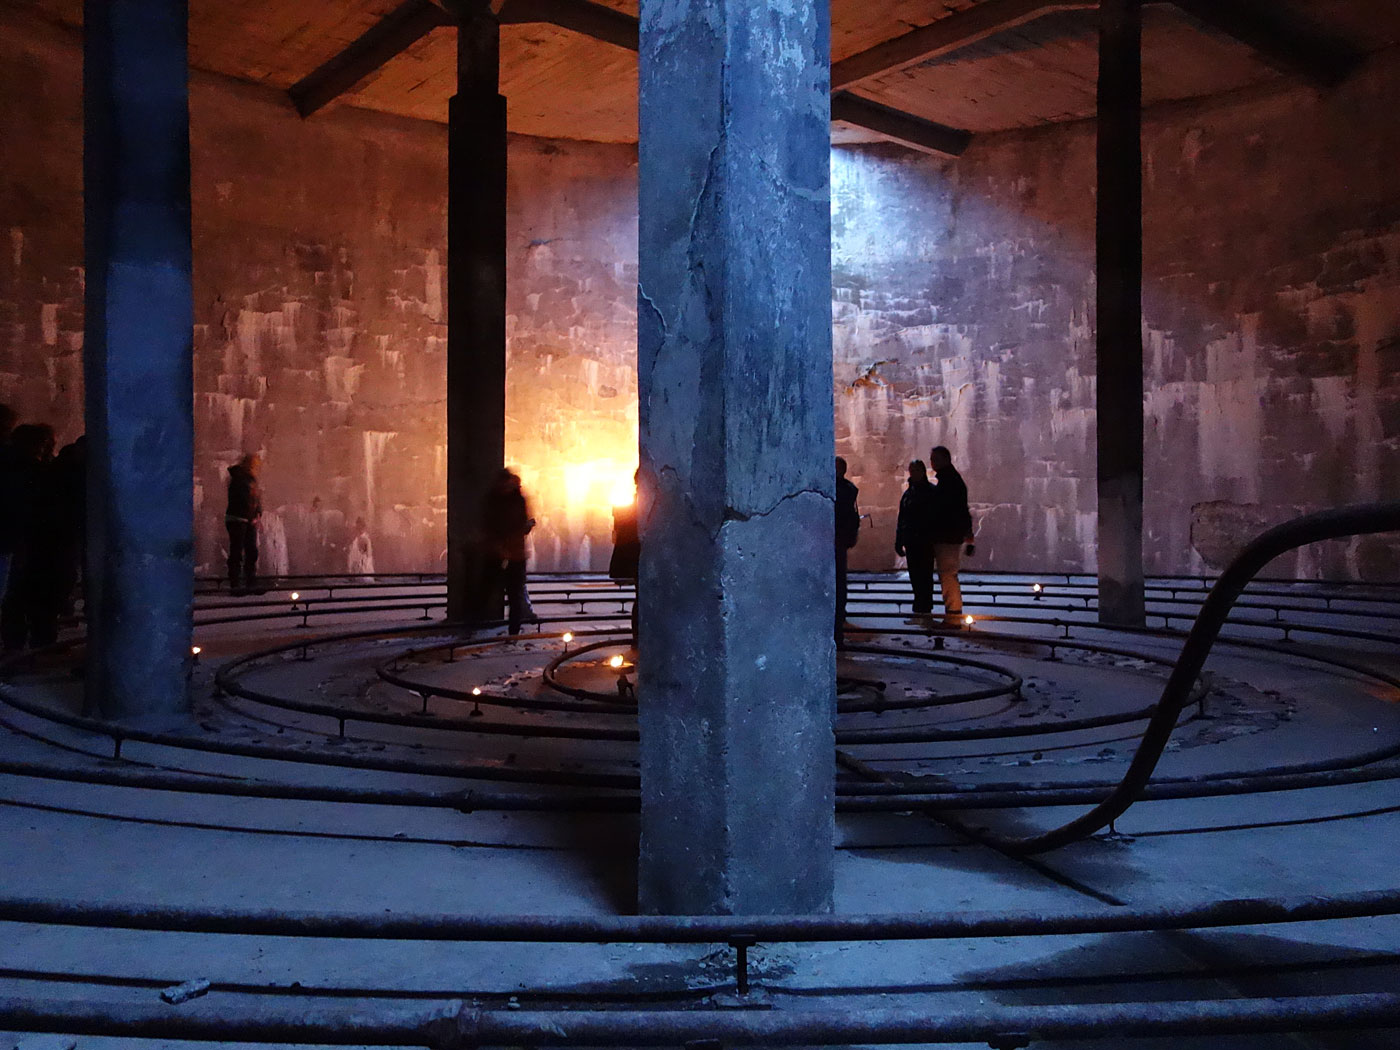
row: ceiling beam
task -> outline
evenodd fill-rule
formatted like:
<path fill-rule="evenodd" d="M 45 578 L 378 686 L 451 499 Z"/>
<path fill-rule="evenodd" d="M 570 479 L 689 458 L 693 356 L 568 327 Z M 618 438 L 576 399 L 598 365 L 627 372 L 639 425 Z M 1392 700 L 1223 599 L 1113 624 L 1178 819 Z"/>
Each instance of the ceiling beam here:
<path fill-rule="evenodd" d="M 951 156 L 962 155 L 971 140 L 971 133 L 951 128 L 842 92 L 832 96 L 832 118 L 876 133 L 912 149 Z M 499 15 L 502 23 L 548 22 L 635 51 L 639 49 L 639 23 L 636 18 L 585 0 L 506 0 Z"/>
<path fill-rule="evenodd" d="M 392 59 L 437 28 L 451 23 L 447 13 L 429 0 L 406 0 L 401 5 L 382 19 L 346 48 L 290 88 L 287 93 L 301 117 L 308 117 L 323 108 L 338 97 L 354 88 Z"/>
<path fill-rule="evenodd" d="M 900 144 L 918 151 L 953 157 L 960 156 L 968 147 L 973 137 L 970 132 L 935 123 L 846 92 L 837 92 L 831 98 L 831 119 L 873 131 Z"/>
<path fill-rule="evenodd" d="M 1359 48 L 1313 21 L 1289 10 L 1277 0 L 1174 0 L 1175 5 L 1199 22 L 1252 48 L 1264 62 L 1283 73 L 1301 76 L 1319 86 L 1330 87 L 1342 82 L 1361 64 L 1364 54 Z"/>
<path fill-rule="evenodd" d="M 845 89 L 865 80 L 948 54 L 996 35 L 1061 11 L 1097 9 L 1097 0 L 983 0 L 975 6 L 959 11 L 832 64 L 831 79 L 833 92 Z"/>
<path fill-rule="evenodd" d="M 501 24 L 551 24 L 591 38 L 636 52 L 639 48 L 639 22 L 637 18 L 589 0 L 504 0 L 498 15 Z"/>
<path fill-rule="evenodd" d="M 338 55 L 288 90 L 301 116 L 309 116 L 355 86 L 435 28 L 455 23 L 448 11 L 456 8 L 450 0 L 408 0 Z M 490 6 L 502 24 L 550 24 L 633 51 L 639 50 L 639 19 L 588 0 L 493 0 Z M 967 148 L 972 134 L 938 124 L 840 91 L 832 97 L 832 118 L 868 130 L 919 151 L 958 156 Z"/>

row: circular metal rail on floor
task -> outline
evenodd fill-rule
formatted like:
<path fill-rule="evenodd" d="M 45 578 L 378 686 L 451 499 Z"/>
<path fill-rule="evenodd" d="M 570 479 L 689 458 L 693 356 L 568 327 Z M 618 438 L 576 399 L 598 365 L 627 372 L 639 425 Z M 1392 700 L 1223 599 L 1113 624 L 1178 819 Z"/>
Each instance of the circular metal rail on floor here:
<path fill-rule="evenodd" d="M 557 671 L 569 662 L 545 633 L 520 641 L 460 636 L 438 623 L 385 624 L 423 611 L 438 596 L 390 594 L 372 601 L 348 588 L 309 614 L 252 602 L 219 606 L 200 628 L 211 635 L 280 618 L 373 617 L 386 622 L 324 637 L 307 635 L 227 661 L 215 677 L 225 696 L 207 698 L 211 731 L 144 730 L 83 716 L 25 688 L 45 674 L 45 655 L 0 691 L 12 731 L 24 733 L 44 759 L 0 759 L 0 773 L 23 778 L 246 798 L 410 807 L 427 810 L 629 813 L 636 809 L 636 774 L 625 770 L 636 708 L 603 692 L 476 686 L 460 670 L 497 663 Z M 1209 728 L 1231 688 L 1172 658 L 1184 636 L 1167 629 L 1128 631 L 1098 626 L 1082 584 L 1066 578 L 1064 597 L 1026 598 L 1024 580 L 967 589 L 978 622 L 970 632 L 878 628 L 879 643 L 853 645 L 839 739 L 862 756 L 842 768 L 872 773 L 838 780 L 838 813 L 928 813 L 958 829 L 946 812 L 1100 804 L 1122 781 L 1114 778 L 1018 778 L 904 772 L 911 746 L 986 755 L 995 742 L 1007 760 L 1053 746 L 1086 752 L 1105 740 Z M 1366 994 L 1122 1003 L 1067 1002 L 1065 1006 L 822 1011 L 716 1012 L 679 992 L 664 1011 L 600 997 L 627 1010 L 518 1009 L 491 992 L 477 1006 L 419 1005 L 388 989 L 365 989 L 375 1006 L 351 1013 L 313 994 L 249 988 L 261 1006 L 159 1014 L 130 1003 L 20 1002 L 0 998 L 0 1027 L 113 1035 L 450 1046 L 495 1043 L 669 1045 L 696 1039 L 800 1044 L 945 1040 L 1020 1046 L 1026 1038 L 1088 1038 L 1368 1028 L 1400 1024 L 1400 997 Z M 1400 890 L 1312 898 L 1242 899 L 1151 908 L 1095 905 L 1084 911 L 771 919 L 620 919 L 349 914 L 77 906 L 61 900 L 0 899 L 0 922 L 47 922 L 110 929 L 186 930 L 272 935 L 570 941 L 677 939 L 732 946 L 740 957 L 759 940 L 1034 937 L 1135 930 L 1145 933 L 1400 914 Z M 1217 640 L 1229 660 L 1273 659 L 1394 695 L 1399 589 L 1388 607 L 1377 589 L 1283 583 L 1252 589 L 1252 607 Z M 1135 787 L 1136 799 L 1163 801 L 1385 782 L 1400 776 L 1400 740 L 1297 761 L 1151 777 Z M 530 588 L 542 610 L 582 607 L 590 613 L 546 617 L 601 646 L 625 644 L 626 591 L 576 578 Z M 1043 704 L 1023 720 L 1022 688 L 1063 672 L 1099 676 L 1125 690 L 1117 711 L 1073 717 Z M 853 620 L 872 628 L 901 616 L 896 581 L 852 590 Z M 876 662 L 941 669 L 938 694 L 876 696 L 885 672 Z M 311 783 L 279 774 L 288 762 L 395 778 L 381 783 Z M 308 699 L 312 687 L 359 682 L 392 710 L 371 710 L 364 701 Z M 1174 606 L 1200 607 L 1226 621 L 1194 581 L 1161 581 Z M 494 717 L 432 713 L 429 701 L 499 710 Z M 1400 967 L 1400 955 L 1337 960 L 1337 967 Z M 1144 706 L 1126 695 L 1159 689 L 1162 671 L 1177 667 L 1161 700 Z M 971 828 L 972 842 L 1015 851 L 1018 840 Z M 201 765 L 204 754 L 238 759 L 237 776 Z M 286 695 L 258 683 L 264 671 L 290 679 Z M 258 727 L 294 742 L 287 746 L 247 739 Z M 534 752 L 508 763 L 510 741 L 524 741 Z M 1348 654 L 1307 644 L 1307 638 L 1350 645 Z M 1184 985 L 1228 971 L 1182 971 Z M 491 786 L 503 781 L 528 789 L 513 795 Z M 1101 980 L 1148 980 L 1147 975 L 1104 975 Z M 346 736 L 346 723 L 364 727 L 369 735 Z M 954 683 L 962 673 L 988 682 Z M 735 979 L 746 990 L 744 963 Z"/>

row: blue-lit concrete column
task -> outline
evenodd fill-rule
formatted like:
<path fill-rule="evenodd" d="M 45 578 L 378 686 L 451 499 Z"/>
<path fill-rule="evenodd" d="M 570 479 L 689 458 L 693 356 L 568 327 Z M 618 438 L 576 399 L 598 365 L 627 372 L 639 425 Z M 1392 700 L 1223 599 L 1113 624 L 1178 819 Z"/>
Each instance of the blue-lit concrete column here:
<path fill-rule="evenodd" d="M 89 466 L 86 595 L 90 638 L 87 673 L 89 707 L 115 717 L 173 714 L 187 709 L 193 591 L 192 497 L 192 272 L 186 0 L 89 0 L 85 3 L 84 154 L 86 310 L 84 355 Z"/>
<path fill-rule="evenodd" d="M 821 911 L 831 907 L 833 859 L 834 699 L 833 436 L 829 184 L 829 17 L 827 0 L 645 0 L 641 3 L 639 372 L 643 506 L 641 579 L 646 650 L 640 673 L 642 805 L 639 897 L 646 912 L 752 914 Z"/>

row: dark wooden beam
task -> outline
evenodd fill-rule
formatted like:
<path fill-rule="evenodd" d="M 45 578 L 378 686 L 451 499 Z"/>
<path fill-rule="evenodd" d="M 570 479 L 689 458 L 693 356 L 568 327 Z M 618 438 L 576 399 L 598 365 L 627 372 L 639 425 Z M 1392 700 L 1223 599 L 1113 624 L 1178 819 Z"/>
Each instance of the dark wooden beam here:
<path fill-rule="evenodd" d="M 902 145 L 924 152 L 954 157 L 960 156 L 966 150 L 972 139 L 972 133 L 929 121 L 846 92 L 837 92 L 831 98 L 831 119 L 873 131 Z"/>
<path fill-rule="evenodd" d="M 1315 22 L 1289 9 L 1278 0 L 1174 0 L 1176 6 L 1204 25 L 1227 35 L 1252 48 L 1265 63 L 1286 74 L 1299 75 L 1320 86 L 1334 86 L 1347 78 L 1360 64 L 1365 55 L 1361 49 Z"/>
<path fill-rule="evenodd" d="M 287 94 L 302 117 L 308 117 L 353 88 L 388 62 L 436 28 L 450 24 L 447 14 L 430 0 L 407 0 L 341 52 L 290 88 Z"/>
<path fill-rule="evenodd" d="M 983 0 L 975 6 L 962 10 L 833 64 L 831 81 L 833 91 L 838 91 L 870 78 L 944 55 L 1056 12 L 1097 8 L 1097 0 Z"/>
<path fill-rule="evenodd" d="M 551 24 L 611 44 L 636 52 L 639 47 L 639 23 L 637 18 L 589 0 L 507 0 L 501 5 L 498 17 L 501 24 Z"/>

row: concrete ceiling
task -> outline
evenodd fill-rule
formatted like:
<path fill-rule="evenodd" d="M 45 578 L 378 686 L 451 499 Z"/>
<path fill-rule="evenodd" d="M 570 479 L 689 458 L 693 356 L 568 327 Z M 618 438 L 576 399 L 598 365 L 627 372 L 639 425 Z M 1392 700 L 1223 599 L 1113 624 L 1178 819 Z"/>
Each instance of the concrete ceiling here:
<path fill-rule="evenodd" d="M 1092 116 L 1098 60 L 1094 11 L 1069 9 L 1051 12 L 934 57 L 863 79 L 849 87 L 858 96 L 927 121 L 977 133 L 1028 127 Z M 529 135 L 622 142 L 636 141 L 637 78 L 634 52 L 553 24 L 536 22 L 502 27 L 502 91 L 508 98 L 510 130 Z M 199 68 L 287 90 L 339 55 L 404 4 L 398 0 L 189 0 L 191 62 Z M 1147 7 L 1144 32 L 1144 100 L 1146 104 L 1217 94 L 1278 77 L 1277 62 L 1169 2 Z M 445 25 L 429 31 L 336 99 L 335 105 L 351 105 L 426 120 L 445 121 L 455 75 L 455 29 Z M 956 18 L 979 5 L 971 0 L 832 0 L 832 57 L 835 63 L 934 23 Z M 1302 19 L 1303 33 L 1320 31 L 1367 53 L 1400 44 L 1400 4 L 1392 0 L 1267 0 L 1271 7 Z M 82 0 L 20 0 L 50 18 L 75 26 L 81 22 Z M 595 0 L 599 4 L 635 18 L 639 0 Z M 837 137 L 846 140 L 879 137 L 867 130 L 847 128 Z M 1247 6 L 1263 0 L 1230 0 Z"/>

